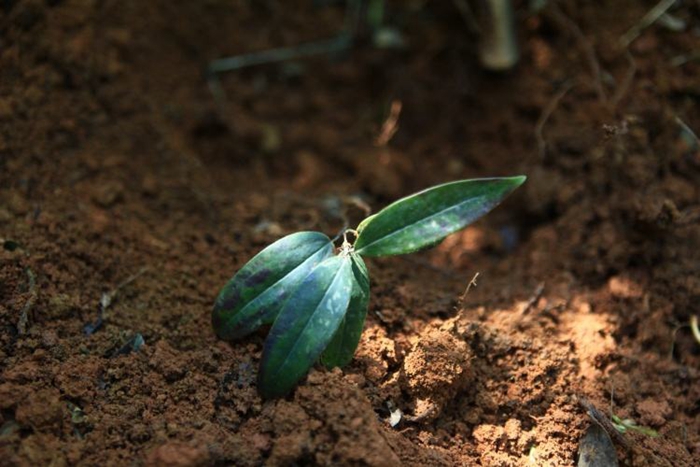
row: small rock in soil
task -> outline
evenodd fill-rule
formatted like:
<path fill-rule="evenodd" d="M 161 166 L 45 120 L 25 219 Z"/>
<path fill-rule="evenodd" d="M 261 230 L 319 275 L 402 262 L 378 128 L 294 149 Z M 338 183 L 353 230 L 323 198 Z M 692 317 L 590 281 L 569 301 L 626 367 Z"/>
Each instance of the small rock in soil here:
<path fill-rule="evenodd" d="M 111 207 L 123 199 L 124 186 L 118 181 L 113 181 L 100 185 L 93 193 L 92 200 L 101 207 L 106 208 Z"/>

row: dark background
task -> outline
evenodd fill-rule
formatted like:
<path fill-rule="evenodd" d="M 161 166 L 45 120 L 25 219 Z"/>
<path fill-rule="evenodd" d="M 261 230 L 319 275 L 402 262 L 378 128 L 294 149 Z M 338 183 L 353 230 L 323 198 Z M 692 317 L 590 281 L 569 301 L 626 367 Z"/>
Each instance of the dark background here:
<path fill-rule="evenodd" d="M 198 1 L 6 0 L 0 3 L 0 356 L 0 450 L 4 465 L 312 465 L 573 465 L 588 418 L 575 399 L 585 395 L 608 416 L 612 391 L 615 414 L 661 432 L 657 439 L 631 432 L 633 465 L 697 465 L 700 459 L 700 348 L 687 327 L 691 316 L 698 314 L 700 152 L 691 128 L 700 128 L 699 4 L 681 1 L 669 11 L 683 26 L 651 24 L 629 47 L 622 47 L 618 39 L 656 4 L 648 1 L 550 2 L 539 12 L 515 1 L 521 62 L 509 73 L 495 74 L 479 68 L 475 39 L 451 2 L 389 2 L 386 21 L 400 30 L 407 44 L 402 50 L 376 49 L 365 43 L 345 53 L 246 69 L 220 76 L 225 99 L 213 99 L 204 72 L 209 60 L 334 36 L 343 27 L 343 5 L 317 6 L 305 1 Z M 433 250 L 410 257 L 367 261 L 373 283 L 370 310 L 356 359 L 342 371 L 315 370 L 288 399 L 262 402 L 254 381 L 265 331 L 233 345 L 216 340 L 210 325 L 210 306 L 223 283 L 256 252 L 284 234 L 311 228 L 333 235 L 347 222 L 361 220 L 363 203 L 376 211 L 394 199 L 432 185 L 456 179 L 526 174 L 529 181 L 491 214 Z M 385 146 L 375 144 L 393 101 L 401 103 L 397 133 Z M 100 327 L 87 336 L 85 324 L 95 324 L 105 292 L 112 298 Z M 399 426 L 390 428 L 388 415 L 398 407 L 404 414 Z M 477 271 L 477 286 L 460 298 Z"/>

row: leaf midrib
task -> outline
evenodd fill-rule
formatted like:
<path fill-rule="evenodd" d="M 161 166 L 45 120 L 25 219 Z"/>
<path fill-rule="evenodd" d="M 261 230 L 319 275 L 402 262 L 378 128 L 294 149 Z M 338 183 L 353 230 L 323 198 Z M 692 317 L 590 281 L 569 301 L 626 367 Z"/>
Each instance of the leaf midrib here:
<path fill-rule="evenodd" d="M 373 245 L 377 243 L 385 240 L 399 234 L 405 230 L 410 228 L 421 222 L 427 221 L 448 211 L 454 209 L 456 209 L 465 204 L 481 198 L 486 197 L 484 195 L 475 197 L 469 199 L 441 210 L 437 212 L 410 224 L 399 228 L 378 239 L 371 242 L 361 247 L 357 252 L 358 254 L 362 254 L 362 251 Z"/>
<path fill-rule="evenodd" d="M 316 250 L 305 260 L 292 269 L 274 283 L 265 289 L 253 299 L 240 309 L 239 312 L 233 315 L 232 318 L 239 315 L 243 315 L 246 310 L 250 307 L 257 303 L 269 292 L 276 287 L 283 281 L 288 277 L 295 271 L 313 259 L 323 248 L 327 247 L 330 242 L 330 239 L 329 241 Z"/>
<path fill-rule="evenodd" d="M 324 301 L 329 292 L 333 287 L 338 279 L 339 278 L 341 269 L 347 265 L 343 264 L 336 272 L 334 277 L 329 286 L 326 290 L 323 295 L 314 308 L 315 310 L 309 317 L 307 321 L 298 336 L 302 336 L 307 329 L 313 317 L 316 313 L 318 309 L 318 305 Z M 278 378 L 277 377 L 280 372 L 286 365 L 290 357 L 297 347 L 300 339 L 297 339 L 277 371 L 272 375 L 271 375 L 273 379 Z"/>

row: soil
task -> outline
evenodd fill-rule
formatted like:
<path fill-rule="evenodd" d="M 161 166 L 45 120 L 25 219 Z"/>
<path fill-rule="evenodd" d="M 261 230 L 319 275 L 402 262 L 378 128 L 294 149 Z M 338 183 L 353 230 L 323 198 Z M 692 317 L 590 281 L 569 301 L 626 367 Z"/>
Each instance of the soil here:
<path fill-rule="evenodd" d="M 402 31 L 407 46 L 398 51 L 360 44 L 347 53 L 250 68 L 220 76 L 224 96 L 213 97 L 203 70 L 211 59 L 332 37 L 343 25 L 343 5 L 272 1 L 7 0 L 0 2 L 0 422 L 0 457 L 2 465 L 488 465 L 576 465 L 580 440 L 592 421 L 578 401 L 585 397 L 607 417 L 612 413 L 659 432 L 658 438 L 629 430 L 616 444 L 621 465 L 700 466 L 700 348 L 687 323 L 700 313 L 700 145 L 690 129 L 700 130 L 700 5 L 681 1 L 671 12 L 682 28 L 666 21 L 649 26 L 625 49 L 618 41 L 657 1 L 549 2 L 540 12 L 516 1 L 522 61 L 511 73 L 495 74 L 479 69 L 475 41 L 451 2 L 389 2 L 387 21 Z M 262 401 L 254 383 L 266 330 L 234 344 L 217 340 L 209 322 L 212 305 L 220 288 L 250 257 L 280 236 L 299 230 L 319 230 L 332 235 L 362 219 L 365 204 L 375 211 L 398 197 L 450 179 L 528 174 L 528 182 L 491 214 L 427 252 L 406 257 L 368 260 L 373 293 L 364 333 L 354 361 L 343 370 L 315 368 L 289 397 Z M 393 101 L 401 102 L 398 129 L 386 145 L 375 144 Z"/>

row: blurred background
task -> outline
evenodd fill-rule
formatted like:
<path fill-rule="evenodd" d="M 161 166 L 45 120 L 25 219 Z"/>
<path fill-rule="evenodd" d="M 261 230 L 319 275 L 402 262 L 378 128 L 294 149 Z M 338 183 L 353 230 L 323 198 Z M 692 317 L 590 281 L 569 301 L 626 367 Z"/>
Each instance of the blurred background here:
<path fill-rule="evenodd" d="M 658 438 L 630 431 L 634 465 L 697 465 L 700 458 L 700 344 L 698 340 L 700 177 L 700 3 L 693 1 L 456 0 L 452 1 L 248 1 L 0 0 L 0 387 L 0 447 L 9 465 L 142 464 L 153 465 L 571 465 L 579 460 L 580 438 L 591 421 L 575 400 L 584 395 L 609 417 L 614 413 L 660 433 Z M 209 321 L 212 303 L 222 284 L 255 253 L 280 236 L 299 230 L 320 230 L 332 236 L 399 197 L 451 179 L 527 174 L 529 181 L 489 216 L 432 250 L 408 258 L 371 260 L 372 303 L 356 360 L 341 372 L 314 371 L 289 399 L 262 403 L 254 388 L 263 332 L 234 345 L 216 340 Z"/>

